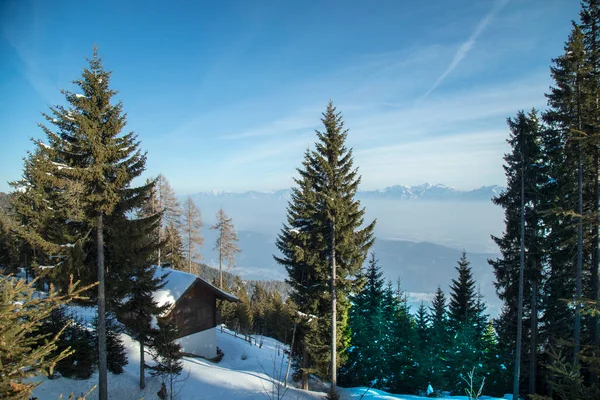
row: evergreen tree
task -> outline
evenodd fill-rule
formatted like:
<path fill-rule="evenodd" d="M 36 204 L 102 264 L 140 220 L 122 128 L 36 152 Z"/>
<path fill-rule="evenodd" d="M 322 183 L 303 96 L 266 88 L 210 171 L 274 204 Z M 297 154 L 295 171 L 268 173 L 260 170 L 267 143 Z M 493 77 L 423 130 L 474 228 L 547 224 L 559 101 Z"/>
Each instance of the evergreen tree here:
<path fill-rule="evenodd" d="M 417 365 L 417 374 L 415 384 L 416 387 L 424 391 L 431 382 L 432 374 L 433 360 L 431 352 L 430 327 L 430 322 L 428 313 L 425 304 L 421 302 L 415 315 L 415 331 L 416 335 L 415 354 L 415 358 Z"/>
<path fill-rule="evenodd" d="M 449 304 L 449 322 L 451 331 L 456 333 L 462 326 L 471 322 L 476 314 L 476 298 L 475 285 L 469 261 L 466 256 L 466 252 L 463 250 L 462 254 L 457 267 L 455 267 L 458 273 L 458 277 L 452 280 L 450 301 Z"/>
<path fill-rule="evenodd" d="M 543 238 L 544 227 L 552 217 L 546 211 L 551 207 L 544 199 L 546 194 L 551 198 L 549 185 L 554 185 L 549 177 L 550 169 L 548 164 L 544 159 L 543 129 L 540 125 L 535 110 L 527 114 L 519 112 L 516 118 L 507 120 L 512 133 L 508 140 L 513 151 L 505 156 L 505 170 L 508 185 L 505 191 L 493 199 L 494 203 L 504 208 L 506 228 L 502 237 L 492 237 L 500 249 L 502 256 L 490 262 L 494 269 L 498 294 L 506 306 L 499 320 L 500 327 L 498 332 L 501 336 L 502 352 L 510 366 L 514 367 L 514 360 L 516 343 L 518 296 L 520 260 L 521 224 L 521 189 L 524 193 L 525 255 L 523 317 L 521 370 L 529 363 L 529 371 L 535 371 L 537 367 L 538 314 L 542 306 L 541 295 L 544 283 L 552 285 L 552 281 L 543 282 L 542 271 L 547 261 L 546 253 L 543 249 L 546 245 Z M 552 241 L 557 231 L 545 236 Z M 534 392 L 534 388 L 530 386 L 529 391 Z M 524 357 L 528 352 L 531 357 Z M 530 383 L 535 383 L 535 378 Z"/>
<path fill-rule="evenodd" d="M 298 338 L 305 348 L 304 369 L 312 367 L 319 376 L 333 378 L 332 387 L 335 387 L 336 374 L 332 370 L 331 347 L 337 348 L 335 366 L 344 361 L 344 353 L 348 346 L 350 337 L 346 324 L 349 306 L 348 295 L 352 291 L 353 277 L 357 275 L 374 240 L 373 235 L 374 221 L 359 229 L 363 225 L 364 209 L 360 208 L 360 202 L 354 199 L 360 180 L 357 169 L 353 168 L 352 150 L 345 148 L 346 133 L 341 116 L 330 101 L 322 120 L 325 127 L 325 132 L 318 132 L 314 151 L 306 151 L 302 167 L 298 169 L 300 177 L 295 180 L 297 187 L 293 189 L 292 198 L 289 203 L 287 221 L 278 237 L 276 244 L 282 255 L 274 258 L 288 271 L 288 279 L 293 291 L 291 297 L 304 314 L 312 314 L 322 319 L 317 323 L 303 329 L 307 334 Z M 336 299 L 336 344 L 332 346 L 332 306 Z M 332 283 L 332 265 L 336 266 L 335 279 Z M 335 298 L 330 297 L 334 287 Z"/>
<path fill-rule="evenodd" d="M 200 234 L 200 229 L 203 225 L 200 211 L 190 196 L 184 201 L 181 228 L 184 252 L 187 256 L 187 268 L 189 273 L 193 273 L 192 268 L 192 258 L 196 261 L 201 261 L 201 255 L 197 252 L 197 247 L 202 247 L 204 242 L 203 238 Z"/>
<path fill-rule="evenodd" d="M 50 106 L 50 113 L 43 116 L 55 129 L 40 125 L 46 136 L 47 143 L 37 142 L 37 148 L 26 160 L 23 180 L 13 186 L 24 195 L 15 197 L 16 203 L 39 202 L 38 210 L 48 209 L 44 216 L 26 215 L 24 207 L 16 206 L 18 212 L 32 221 L 21 233 L 38 257 L 46 257 L 56 268 L 54 278 L 59 280 L 74 270 L 84 283 L 99 281 L 97 299 L 99 318 L 99 399 L 107 399 L 105 314 L 107 297 L 116 304 L 118 295 L 126 291 L 132 275 L 127 257 L 114 249 L 125 250 L 127 254 L 135 254 L 147 246 L 146 240 L 141 244 L 121 235 L 132 224 L 138 230 L 146 231 L 155 224 L 155 217 L 139 220 L 130 219 L 131 213 L 143 203 L 152 190 L 153 183 L 133 188 L 131 182 L 145 170 L 146 155 L 139 150 L 139 141 L 134 133 L 121 133 L 127 122 L 120 103 L 111 103 L 116 92 L 110 88 L 110 72 L 105 70 L 95 48 L 94 55 L 78 80 L 73 82 L 82 93 L 62 92 L 69 106 Z M 38 200 L 33 199 L 34 195 L 40 195 Z"/>
<path fill-rule="evenodd" d="M 450 337 L 448 315 L 445 294 L 438 285 L 430 310 L 430 322 L 431 320 L 430 337 L 431 371 L 429 378 L 429 382 L 436 390 L 447 390 L 449 386 L 448 374 L 450 373 L 449 357 L 448 352 L 450 348 Z"/>
<path fill-rule="evenodd" d="M 151 343 L 152 337 L 156 330 L 155 322 L 157 317 L 167 310 L 170 304 L 161 305 L 156 302 L 153 297 L 154 292 L 162 288 L 166 283 L 167 275 L 157 276 L 156 267 L 152 267 L 145 263 L 140 262 L 132 265 L 135 278 L 131 283 L 130 293 L 120 310 L 131 336 L 137 340 L 140 346 L 140 389 L 145 389 L 145 358 L 146 346 Z"/>
<path fill-rule="evenodd" d="M 382 389 L 387 373 L 386 365 L 381 361 L 385 358 L 384 349 L 384 343 L 389 334 L 383 306 L 384 300 L 384 282 L 383 275 L 374 254 L 372 252 L 364 278 L 365 284 L 359 292 L 352 295 L 350 299 L 352 304 L 349 314 L 349 328 L 352 334 L 346 363 L 341 371 L 341 382 L 347 386 L 371 386 Z"/>
<path fill-rule="evenodd" d="M 222 208 L 217 212 L 215 225 L 209 227 L 219 231 L 214 249 L 219 251 L 219 288 L 223 287 L 222 265 L 224 259 L 228 264 L 228 268 L 235 267 L 235 254 L 241 251 L 238 247 L 237 242 L 239 241 L 231 218 L 226 215 Z"/>
<path fill-rule="evenodd" d="M 485 310 L 481 297 L 475 290 L 475 283 L 470 265 L 464 250 L 457 266 L 458 277 L 452 280 L 449 307 L 449 324 L 452 337 L 450 343 L 449 353 L 450 369 L 448 374 L 450 386 L 458 393 L 463 393 L 467 383 L 462 379 L 467 377 L 475 366 L 483 366 L 484 359 L 483 354 L 484 343 L 483 338 L 486 316 L 482 314 Z"/>
<path fill-rule="evenodd" d="M 107 346 L 107 370 L 116 375 L 124 372 L 124 368 L 128 363 L 125 347 L 120 335 L 122 332 L 122 328 L 114 312 L 108 312 L 106 316 Z M 94 337 L 95 347 L 94 345 L 96 361 L 98 357 L 97 348 L 97 343 L 98 337 L 96 333 L 98 329 L 95 329 L 92 333 Z M 97 327 L 98 321 L 97 316 L 94 320 L 94 326 Z"/>
<path fill-rule="evenodd" d="M 158 330 L 152 334 L 150 345 L 151 353 L 155 364 L 149 367 L 153 376 L 159 376 L 166 384 L 167 390 L 167 394 L 166 398 L 173 400 L 175 395 L 175 387 L 178 381 L 178 378 L 183 370 L 183 355 L 181 345 L 176 341 L 179 336 L 179 331 L 175 325 L 165 320 L 158 318 Z"/>
<path fill-rule="evenodd" d="M 390 373 L 386 380 L 387 386 L 395 393 L 414 393 L 418 390 L 415 383 L 417 375 L 416 354 L 417 337 L 415 327 L 415 322 L 411 314 L 406 297 L 399 284 L 395 294 L 390 281 L 384 292 L 384 308 L 388 325 L 388 337 L 385 342 L 385 346 L 387 357 L 386 363 L 389 367 Z"/>
<path fill-rule="evenodd" d="M 64 295 L 51 287 L 47 297 L 38 296 L 35 289 L 36 282 L 32 281 L 28 283 L 24 280 L 14 278 L 8 275 L 0 275 L 0 391 L 5 399 L 16 400 L 25 400 L 30 398 L 32 392 L 41 382 L 32 378 L 42 375 L 48 376 L 52 375 L 56 364 L 68 357 L 74 352 L 68 347 L 59 352 L 56 352 L 58 342 L 65 331 L 60 329 L 57 334 L 51 336 L 44 333 L 40 329 L 44 321 L 51 315 L 52 311 L 81 296 L 90 287 L 80 287 L 76 284 L 68 286 Z"/>

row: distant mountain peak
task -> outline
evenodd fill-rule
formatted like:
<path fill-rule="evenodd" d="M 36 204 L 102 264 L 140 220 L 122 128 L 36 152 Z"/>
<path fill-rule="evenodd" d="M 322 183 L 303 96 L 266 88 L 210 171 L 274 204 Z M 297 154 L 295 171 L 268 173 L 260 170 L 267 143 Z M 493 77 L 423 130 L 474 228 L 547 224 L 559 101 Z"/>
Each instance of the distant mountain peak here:
<path fill-rule="evenodd" d="M 479 188 L 471 190 L 459 190 L 447 185 L 439 183 L 434 185 L 427 183 L 411 186 L 401 185 L 394 185 L 379 189 L 367 191 L 359 191 L 357 195 L 360 198 L 377 198 L 399 200 L 428 200 L 445 201 L 449 200 L 460 201 L 488 201 L 502 192 L 503 187 L 496 185 L 483 186 Z M 204 197 L 208 196 L 215 197 L 247 198 L 254 199 L 262 199 L 269 198 L 290 199 L 291 189 L 260 191 L 234 192 L 213 189 L 212 191 L 198 193 L 193 196 Z"/>

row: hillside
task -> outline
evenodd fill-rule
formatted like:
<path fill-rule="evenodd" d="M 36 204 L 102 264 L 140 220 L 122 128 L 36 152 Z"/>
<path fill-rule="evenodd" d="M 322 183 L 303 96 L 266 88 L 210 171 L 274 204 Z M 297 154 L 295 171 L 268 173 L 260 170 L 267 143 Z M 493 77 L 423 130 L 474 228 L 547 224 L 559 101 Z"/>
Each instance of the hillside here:
<path fill-rule="evenodd" d="M 235 337 L 226 329 L 217 329 L 217 345 L 224 352 L 224 357 L 218 364 L 197 357 L 185 357 L 183 372 L 184 382 L 178 387 L 179 393 L 178 398 L 184 400 L 208 399 L 239 400 L 270 399 L 273 387 L 280 387 L 285 374 L 287 358 L 283 351 L 284 345 L 272 338 L 263 338 L 262 348 Z M 147 377 L 146 387 L 143 391 L 138 388 L 139 360 L 139 343 L 122 333 L 129 361 L 124 373 L 120 375 L 108 374 L 109 399 L 155 399 L 161 382 L 155 377 Z M 56 400 L 62 393 L 65 397 L 70 393 L 80 394 L 87 393 L 97 382 L 98 378 L 97 371 L 88 380 L 75 380 L 64 378 L 50 379 L 40 378 L 43 382 L 33 393 L 39 400 Z M 384 400 L 389 399 L 424 399 L 423 397 L 408 395 L 392 395 L 382 391 L 363 388 L 340 388 L 341 400 L 368 399 Z M 294 387 L 292 381 L 283 398 L 297 400 L 325 398 L 326 385 L 316 380 L 311 380 L 311 391 L 303 391 Z M 446 399 L 467 399 L 463 396 L 451 396 Z M 78 310 L 89 316 L 92 309 L 82 310 Z M 97 399 L 97 392 L 93 392 L 89 399 Z"/>

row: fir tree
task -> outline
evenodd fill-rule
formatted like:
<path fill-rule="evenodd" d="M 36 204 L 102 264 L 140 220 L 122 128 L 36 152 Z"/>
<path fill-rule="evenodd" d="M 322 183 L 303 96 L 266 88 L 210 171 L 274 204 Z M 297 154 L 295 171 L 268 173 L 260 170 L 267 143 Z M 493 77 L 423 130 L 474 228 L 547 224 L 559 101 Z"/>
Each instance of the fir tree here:
<path fill-rule="evenodd" d="M 52 311 L 75 299 L 79 298 L 90 287 L 80 287 L 76 284 L 67 286 L 65 295 L 60 293 L 51 286 L 48 296 L 43 297 L 36 294 L 35 285 L 35 280 L 28 283 L 24 280 L 0 275 L 0 391 L 5 399 L 16 400 L 25 400 L 30 398 L 32 391 L 42 382 L 30 379 L 42 375 L 48 376 L 52 375 L 56 364 L 70 356 L 73 351 L 68 347 L 57 353 L 57 344 L 64 332 L 63 328 L 54 335 L 48 335 L 39 330 L 43 323 L 51 315 Z"/>
<path fill-rule="evenodd" d="M 450 373 L 449 357 L 448 352 L 450 348 L 450 338 L 448 315 L 445 294 L 438 285 L 430 310 L 430 336 L 431 370 L 431 374 L 429 378 L 429 383 L 437 390 L 445 389 L 449 388 L 448 374 Z"/>
<path fill-rule="evenodd" d="M 153 335 L 156 329 L 153 323 L 170 305 L 168 304 L 160 305 L 154 300 L 153 295 L 155 291 L 161 289 L 166 283 L 167 276 L 156 276 L 156 267 L 152 267 L 144 262 L 139 262 L 132 266 L 135 278 L 130 283 L 131 287 L 129 296 L 125 302 L 121 307 L 120 312 L 125 320 L 130 333 L 138 342 L 140 347 L 140 389 L 145 389 L 145 351 L 146 347 L 151 341 Z"/>
<path fill-rule="evenodd" d="M 476 366 L 483 365 L 483 336 L 486 316 L 483 314 L 485 310 L 481 297 L 475 290 L 475 283 L 470 265 L 464 250 L 457 266 L 458 277 L 452 280 L 449 308 L 449 324 L 452 337 L 449 352 L 450 358 L 449 383 L 457 393 L 463 393 L 467 383 L 462 378 L 467 379 L 468 374 Z"/>
<path fill-rule="evenodd" d="M 352 333 L 348 358 L 341 372 L 341 381 L 348 386 L 371 386 L 382 389 L 387 375 L 387 369 L 382 361 L 385 357 L 384 350 L 384 343 L 389 334 L 384 312 L 384 282 L 383 275 L 374 254 L 372 252 L 364 278 L 365 284 L 361 290 L 350 298 L 352 303 L 349 314 L 349 328 Z"/>
<path fill-rule="evenodd" d="M 218 230 L 218 234 L 214 250 L 218 250 L 219 254 L 219 287 L 222 288 L 223 284 L 222 266 L 224 259 L 228 264 L 228 268 L 235 267 L 235 254 L 241 251 L 238 247 L 237 242 L 239 241 L 231 218 L 226 215 L 222 208 L 217 212 L 216 219 L 216 223 L 210 229 Z"/>
<path fill-rule="evenodd" d="M 167 390 L 167 394 L 166 398 L 173 400 L 176 393 L 175 391 L 178 378 L 183 370 L 183 358 L 182 347 L 176 340 L 179 336 L 179 331 L 175 325 L 165 320 L 158 318 L 158 330 L 152 334 L 150 345 L 151 353 L 155 364 L 149 367 L 153 376 L 159 376 L 166 384 Z"/>
<path fill-rule="evenodd" d="M 132 181 L 144 171 L 146 156 L 139 148 L 139 141 L 134 133 L 121 133 L 127 122 L 120 103 L 111 102 L 116 92 L 110 88 L 110 72 L 105 70 L 95 48 L 94 55 L 78 80 L 73 82 L 82 93 L 62 92 L 69 106 L 50 106 L 50 113 L 43 116 L 55 129 L 40 125 L 46 135 L 47 143 L 38 142 L 37 147 L 26 162 L 23 181 L 15 185 L 22 190 L 24 202 L 31 201 L 31 194 L 38 194 L 50 212 L 47 217 L 31 224 L 22 234 L 34 249 L 40 249 L 45 257 L 55 261 L 56 280 L 69 274 L 69 268 L 78 271 L 83 282 L 99 281 L 97 299 L 99 318 L 99 399 L 104 400 L 107 396 L 105 311 L 106 313 L 107 286 L 110 290 L 108 298 L 117 301 L 116 296 L 126 290 L 131 272 L 127 262 L 113 249 L 126 247 L 130 255 L 145 245 L 131 241 L 125 246 L 119 242 L 124 239 L 119 233 L 128 225 L 133 224 L 139 230 L 144 224 L 151 225 L 155 222 L 153 218 L 140 221 L 129 220 L 130 213 L 143 203 L 152 189 L 152 184 L 132 188 Z"/>
<path fill-rule="evenodd" d="M 433 362 L 433 358 L 431 353 L 430 326 L 429 316 L 425 304 L 421 302 L 415 315 L 415 331 L 416 335 L 415 354 L 415 360 L 418 365 L 417 370 L 417 378 L 414 385 L 422 390 L 426 390 L 427 386 L 431 383 Z"/>
<path fill-rule="evenodd" d="M 395 393 L 407 393 L 416 392 L 415 380 L 417 376 L 416 353 L 417 338 L 414 319 L 411 315 L 406 297 L 399 284 L 395 294 L 391 282 L 389 282 L 384 293 L 384 306 L 385 318 L 388 322 L 388 336 L 384 348 L 387 355 L 386 363 L 389 367 L 390 373 L 386 380 L 386 386 Z"/>
<path fill-rule="evenodd" d="M 471 322 L 476 314 L 476 301 L 475 282 L 473 278 L 470 263 L 466 256 L 466 252 L 463 250 L 461 257 L 456 268 L 458 275 L 457 279 L 452 279 L 450 302 L 449 303 L 449 319 L 450 329 L 456 333 L 462 326 Z"/>
<path fill-rule="evenodd" d="M 342 118 L 331 102 L 322 118 L 325 132 L 318 132 L 314 151 L 306 151 L 302 167 L 298 169 L 300 177 L 295 179 L 297 187 L 293 189 L 292 198 L 289 203 L 287 221 L 278 237 L 276 244 L 282 255 L 274 258 L 288 271 L 288 279 L 293 291 L 291 297 L 304 314 L 311 314 L 321 318 L 320 323 L 302 330 L 306 335 L 299 337 L 309 357 L 302 357 L 306 363 L 304 369 L 312 367 L 320 377 L 330 376 L 334 388 L 336 376 L 332 367 L 331 349 L 336 348 L 336 362 L 333 367 L 344 361 L 344 353 L 348 346 L 350 337 L 346 325 L 349 306 L 348 295 L 352 289 L 352 277 L 357 275 L 374 240 L 373 235 L 375 221 L 363 226 L 364 210 L 354 198 L 360 182 L 358 172 L 353 166 L 352 151 L 345 147 L 347 132 L 344 128 Z M 336 309 L 337 318 L 331 323 L 333 300 L 337 302 Z M 332 346 L 332 326 L 336 327 L 336 343 Z M 334 264 L 336 269 L 334 282 L 331 274 Z M 335 298 L 330 297 L 334 287 Z"/>

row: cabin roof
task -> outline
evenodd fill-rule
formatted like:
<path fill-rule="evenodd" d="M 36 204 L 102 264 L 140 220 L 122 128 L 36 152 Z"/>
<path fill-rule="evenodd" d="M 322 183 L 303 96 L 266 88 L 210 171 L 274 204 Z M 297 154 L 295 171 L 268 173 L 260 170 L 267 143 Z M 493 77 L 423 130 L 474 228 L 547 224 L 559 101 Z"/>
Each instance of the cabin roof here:
<path fill-rule="evenodd" d="M 154 292 L 153 298 L 160 307 L 170 303 L 169 309 L 174 305 L 179 298 L 183 296 L 190 287 L 197 281 L 202 285 L 206 287 L 215 294 L 218 299 L 234 302 L 240 302 L 237 297 L 218 288 L 202 278 L 189 273 L 169 268 L 156 266 L 154 277 L 157 278 L 164 276 L 162 275 L 168 274 L 165 280 L 165 287 Z"/>

